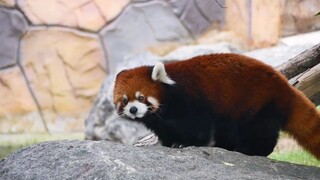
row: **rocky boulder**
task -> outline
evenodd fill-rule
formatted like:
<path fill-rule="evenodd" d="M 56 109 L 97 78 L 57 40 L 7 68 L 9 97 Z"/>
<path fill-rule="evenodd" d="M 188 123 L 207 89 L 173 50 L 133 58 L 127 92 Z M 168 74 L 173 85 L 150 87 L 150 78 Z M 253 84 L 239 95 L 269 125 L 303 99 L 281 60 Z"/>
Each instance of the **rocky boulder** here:
<path fill-rule="evenodd" d="M 278 162 L 262 157 L 251 157 L 217 148 L 192 147 L 181 149 L 176 149 L 157 146 L 139 148 L 105 141 L 58 141 L 54 142 L 47 142 L 31 146 L 18 151 L 0 161 L 0 179 L 74 179 L 203 179 L 305 179 L 320 179 L 320 172 L 319 168 Z"/>

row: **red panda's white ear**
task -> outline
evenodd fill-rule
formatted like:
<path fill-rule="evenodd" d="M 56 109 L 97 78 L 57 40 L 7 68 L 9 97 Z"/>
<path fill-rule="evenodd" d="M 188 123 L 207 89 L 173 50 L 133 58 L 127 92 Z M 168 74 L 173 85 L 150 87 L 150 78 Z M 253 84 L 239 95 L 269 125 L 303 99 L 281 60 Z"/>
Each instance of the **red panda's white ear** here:
<path fill-rule="evenodd" d="M 159 81 L 166 84 L 172 85 L 176 83 L 176 82 L 171 79 L 168 76 L 165 70 L 164 64 L 162 62 L 158 62 L 153 68 L 152 72 L 152 76 L 151 74 L 153 80 L 155 81 Z"/>

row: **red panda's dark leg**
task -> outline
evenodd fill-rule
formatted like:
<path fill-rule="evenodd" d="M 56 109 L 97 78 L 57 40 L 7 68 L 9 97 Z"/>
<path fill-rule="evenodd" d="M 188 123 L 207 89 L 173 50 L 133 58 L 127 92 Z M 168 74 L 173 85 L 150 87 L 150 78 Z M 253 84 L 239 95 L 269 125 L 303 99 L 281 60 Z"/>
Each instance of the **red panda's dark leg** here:
<path fill-rule="evenodd" d="M 282 112 L 277 111 L 273 103 L 270 103 L 261 109 L 259 113 L 257 113 L 253 118 L 245 119 L 247 120 L 242 120 L 239 124 L 238 134 L 236 146 L 236 151 L 249 155 L 253 155 L 268 156 L 273 150 L 277 142 L 278 137 L 280 129 L 284 126 L 285 122 L 285 117 L 280 113 Z"/>

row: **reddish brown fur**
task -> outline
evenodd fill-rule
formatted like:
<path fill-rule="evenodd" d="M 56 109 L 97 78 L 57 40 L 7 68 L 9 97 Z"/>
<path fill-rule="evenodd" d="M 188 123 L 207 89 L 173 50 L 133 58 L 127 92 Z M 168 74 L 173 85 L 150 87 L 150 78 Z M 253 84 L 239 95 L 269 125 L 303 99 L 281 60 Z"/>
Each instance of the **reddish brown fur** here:
<path fill-rule="evenodd" d="M 151 96 L 157 99 L 162 99 L 162 86 L 158 83 L 152 80 L 150 75 L 151 71 L 152 70 L 145 67 L 139 67 L 134 69 L 136 70 L 132 71 L 125 71 L 121 72 L 121 79 L 119 79 L 115 85 L 114 94 L 114 102 L 121 102 L 122 98 L 123 95 L 127 95 L 129 99 L 133 100 L 136 99 L 135 94 L 138 89 L 142 94 L 146 95 Z"/>
<path fill-rule="evenodd" d="M 229 118 L 237 120 L 243 115 L 254 114 L 260 110 L 265 103 L 274 100 L 276 103 L 276 108 L 286 114 L 287 123 L 284 129 L 294 136 L 303 147 L 320 159 L 320 116 L 315 107 L 301 92 L 295 89 L 287 83 L 287 79 L 281 74 L 268 65 L 245 56 L 234 54 L 215 54 L 213 55 L 199 56 L 185 61 L 170 63 L 165 65 L 166 71 L 171 79 L 178 82 L 192 97 L 201 96 L 207 97 L 209 101 L 217 112 L 230 115 Z M 119 87 L 123 87 L 127 86 L 124 93 L 132 97 L 138 88 L 143 93 L 157 98 L 161 100 L 163 95 L 163 87 L 151 79 L 151 69 L 147 67 L 141 67 L 130 71 L 121 72 L 121 77 L 118 81 L 115 87 L 115 102 L 120 102 L 123 94 Z M 130 87 L 125 84 L 130 84 Z"/>
<path fill-rule="evenodd" d="M 289 98 L 283 98 L 279 94 L 288 94 L 289 85 L 285 77 L 271 67 L 267 66 L 263 63 L 258 61 L 254 61 L 248 57 L 235 54 L 214 54 L 216 55 L 201 56 L 193 58 L 187 61 L 168 64 L 166 66 L 166 70 L 170 77 L 181 80 L 179 82 L 185 85 L 192 95 L 200 92 L 204 92 L 206 97 L 211 101 L 220 112 L 229 112 L 235 119 L 245 113 L 249 110 L 253 113 L 260 109 L 262 105 L 269 101 L 272 98 L 277 98 L 274 96 L 279 96 L 284 100 L 283 104 L 279 104 L 279 108 L 283 108 L 287 105 Z M 189 82 L 198 82 L 197 86 Z M 192 74 L 185 72 L 189 72 L 192 71 Z M 247 93 L 251 91 L 251 95 Z"/>

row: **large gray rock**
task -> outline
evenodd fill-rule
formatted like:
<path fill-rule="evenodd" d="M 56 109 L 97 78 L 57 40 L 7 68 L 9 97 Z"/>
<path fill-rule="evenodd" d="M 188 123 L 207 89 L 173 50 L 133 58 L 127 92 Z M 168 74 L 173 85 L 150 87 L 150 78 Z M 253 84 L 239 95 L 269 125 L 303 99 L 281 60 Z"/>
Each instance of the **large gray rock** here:
<path fill-rule="evenodd" d="M 125 179 L 199 179 L 203 180 L 208 179 L 310 179 L 320 179 L 320 169 L 315 167 L 310 167 L 285 163 L 275 162 L 266 158 L 260 157 L 252 157 L 216 148 L 200 148 L 192 147 L 181 149 L 176 149 L 157 146 L 140 148 L 103 141 L 96 142 L 92 141 L 59 141 L 55 142 L 47 142 L 22 149 L 0 161 L 0 179 L 4 180 L 19 179 L 47 179 Z"/>
<path fill-rule="evenodd" d="M 224 25 L 225 19 L 225 9 L 219 6 L 225 4 L 225 0 L 219 0 L 219 3 L 213 0 L 167 0 L 173 11 L 180 18 L 183 23 L 194 36 L 197 36 L 210 27 L 215 27 L 220 28 Z"/>
<path fill-rule="evenodd" d="M 241 51 L 234 46 L 226 42 L 222 42 L 220 43 L 213 44 L 207 45 L 196 45 L 184 46 L 177 49 L 171 52 L 162 58 L 162 60 L 185 60 L 196 56 L 209 54 L 218 53 L 242 53 Z"/>
<path fill-rule="evenodd" d="M 320 30 L 315 32 L 302 34 L 294 36 L 285 37 L 280 39 L 278 44 L 277 46 L 260 49 L 255 50 L 244 53 L 246 55 L 260 60 L 274 67 L 276 67 L 301 53 L 306 50 L 316 45 L 320 42 Z"/>
<path fill-rule="evenodd" d="M 290 59 L 294 57 L 313 46 L 313 44 L 305 44 L 289 46 L 284 45 L 280 45 L 268 48 L 260 49 L 244 53 L 246 55 L 255 58 L 264 62 L 274 67 L 276 67 L 282 64 Z"/>
<path fill-rule="evenodd" d="M 215 1 L 211 0 L 194 0 L 197 5 L 197 7 L 203 16 L 210 21 L 210 22 L 221 26 L 222 25 L 225 23 L 225 0 L 219 0 Z"/>
<path fill-rule="evenodd" d="M 11 10 L 4 8 L 0 8 L 0 23 L 1 21 L 0 30 L 0 44 L 1 42 L 0 49 L 0 69 L 12 66 L 16 64 L 18 59 L 18 54 L 19 40 L 26 31 L 27 25 L 27 23 L 23 16 L 19 11 L 15 10 Z"/>
<path fill-rule="evenodd" d="M 186 42 L 192 40 L 188 32 L 166 3 L 158 1 L 149 1 L 151 2 L 136 3 L 130 4 L 113 23 L 108 25 L 101 32 L 109 61 L 109 65 L 112 73 L 117 65 L 122 62 L 125 56 L 129 54 L 144 52 L 150 47 L 165 42 Z"/>
<path fill-rule="evenodd" d="M 200 35 L 203 31 L 211 25 L 211 23 L 208 19 L 204 17 L 197 7 L 196 3 L 192 0 L 188 0 L 186 3 L 185 7 L 180 17 L 181 20 L 187 28 L 191 31 L 194 36 Z"/>

